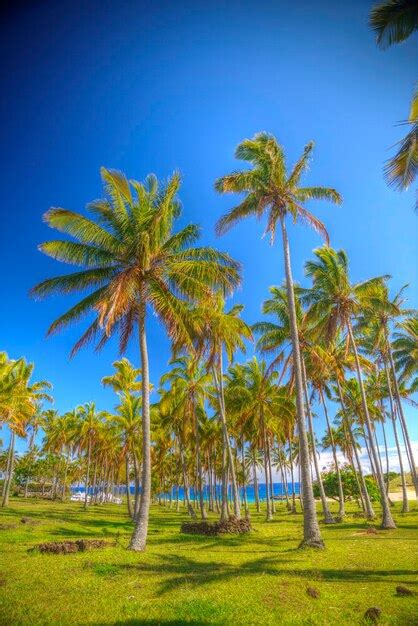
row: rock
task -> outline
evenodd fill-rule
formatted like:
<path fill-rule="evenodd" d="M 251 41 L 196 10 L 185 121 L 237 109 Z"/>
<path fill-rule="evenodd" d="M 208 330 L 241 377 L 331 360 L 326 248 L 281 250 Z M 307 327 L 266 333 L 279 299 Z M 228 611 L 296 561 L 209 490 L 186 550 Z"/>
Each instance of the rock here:
<path fill-rule="evenodd" d="M 251 531 L 251 524 L 249 519 L 238 519 L 232 515 L 227 521 L 210 523 L 206 521 L 196 522 L 197 521 L 188 522 L 184 522 L 181 527 L 181 532 L 188 534 L 197 534 L 211 536 L 217 536 L 223 534 L 243 534 Z"/>
<path fill-rule="evenodd" d="M 416 592 L 404 586 L 400 585 L 396 587 L 396 595 L 399 596 L 403 597 L 408 596 L 415 596 L 416 594 Z"/>
<path fill-rule="evenodd" d="M 307 595 L 315 599 L 317 599 L 320 597 L 320 593 L 319 590 L 313 587 L 309 586 L 306 590 Z"/>
<path fill-rule="evenodd" d="M 377 535 L 378 533 L 377 529 L 375 527 L 371 526 L 367 528 L 366 533 L 369 535 Z"/>
<path fill-rule="evenodd" d="M 377 607 L 369 607 L 371 608 L 367 609 L 364 615 L 364 618 L 368 621 L 374 624 L 378 624 L 380 616 L 381 616 L 381 609 Z"/>

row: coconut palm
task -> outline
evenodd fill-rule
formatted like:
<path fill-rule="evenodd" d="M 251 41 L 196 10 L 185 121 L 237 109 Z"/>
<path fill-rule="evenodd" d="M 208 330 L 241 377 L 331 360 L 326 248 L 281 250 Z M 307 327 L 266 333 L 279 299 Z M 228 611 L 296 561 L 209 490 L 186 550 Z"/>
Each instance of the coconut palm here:
<path fill-rule="evenodd" d="M 274 364 L 283 361 L 283 374 L 292 364 L 291 373 L 291 380 L 294 380 L 293 351 L 286 354 L 286 350 L 291 343 L 291 333 L 287 295 L 287 290 L 283 287 L 270 287 L 271 297 L 263 303 L 263 312 L 274 316 L 277 322 L 257 322 L 253 327 L 254 332 L 259 335 L 257 346 L 262 352 L 275 354 Z M 309 331 L 299 297 L 300 288 L 295 286 L 295 304 L 298 327 L 298 335 L 300 350 L 300 356 L 306 415 L 308 419 L 308 425 L 311 441 L 316 478 L 318 484 L 325 523 L 334 523 L 334 519 L 331 513 L 323 485 L 316 447 L 316 443 L 308 384 L 308 377 L 306 371 L 305 360 L 311 357 L 312 348 L 309 336 Z"/>
<path fill-rule="evenodd" d="M 176 196 L 180 185 L 180 174 L 174 174 L 165 186 L 160 185 L 154 176 L 149 176 L 144 184 L 127 180 L 124 174 L 102 168 L 102 176 L 107 198 L 91 203 L 88 207 L 91 218 L 63 209 L 50 209 L 44 216 L 48 225 L 73 237 L 76 241 L 49 241 L 40 246 L 41 251 L 62 262 L 84 266 L 83 270 L 43 281 L 33 289 L 33 294 L 40 297 L 56 293 L 70 293 L 88 288 L 91 292 L 52 324 L 48 333 L 55 332 L 91 312 L 95 313 L 94 320 L 74 347 L 73 352 L 100 335 L 98 347 L 102 346 L 113 332 L 119 332 L 121 352 L 125 350 L 130 337 L 137 328 L 139 336 L 142 377 L 142 494 L 137 522 L 130 544 L 132 550 L 144 550 L 146 545 L 151 489 L 150 402 L 149 365 L 146 326 L 151 309 L 165 326 L 170 338 L 187 342 L 187 302 L 194 301 L 215 288 L 227 294 L 239 283 L 239 266 L 227 255 L 208 247 L 192 247 L 199 236 L 199 229 L 192 224 L 173 234 L 173 227 L 182 210 Z"/>
<path fill-rule="evenodd" d="M 342 198 L 334 189 L 321 187 L 299 187 L 301 177 L 308 166 L 310 155 L 313 149 L 313 142 L 307 144 L 303 154 L 289 174 L 287 174 L 284 152 L 274 137 L 266 133 L 259 133 L 251 140 L 245 140 L 236 148 L 236 157 L 250 163 L 251 169 L 233 173 L 218 179 L 214 186 L 220 192 L 246 193 L 244 200 L 218 221 L 217 232 L 222 235 L 237 222 L 249 216 L 267 216 L 266 233 L 270 234 L 273 244 L 278 222 L 281 226 L 292 341 L 295 366 L 296 400 L 299 436 L 301 448 L 301 475 L 303 491 L 304 513 L 304 534 L 303 545 L 315 547 L 323 547 L 317 520 L 310 473 L 309 453 L 306 433 L 302 373 L 290 253 L 286 224 L 286 219 L 289 215 L 295 220 L 304 221 L 327 237 L 324 225 L 302 205 L 307 201 L 314 199 L 326 199 L 340 204 Z"/>
<path fill-rule="evenodd" d="M 13 477 L 15 447 L 15 436 L 25 437 L 27 428 L 40 403 L 44 401 L 52 401 L 52 397 L 46 392 L 53 386 L 45 380 L 36 382 L 31 381 L 35 365 L 26 363 L 25 358 L 10 362 L 4 352 L 0 362 L 1 366 L 0 389 L 0 413 L 10 429 L 10 438 L 6 470 L 6 476 L 3 487 L 2 507 L 8 507 L 10 490 Z"/>
<path fill-rule="evenodd" d="M 402 308 L 404 287 L 391 300 L 387 283 L 383 280 L 375 284 L 368 295 L 368 305 L 357 321 L 357 329 L 363 333 L 362 340 L 366 350 L 372 354 L 378 355 L 384 370 L 384 380 L 380 386 L 382 388 L 381 401 L 388 397 L 390 406 L 390 413 L 398 455 L 403 486 L 403 512 L 407 512 L 408 508 L 406 484 L 403 468 L 403 462 L 400 448 L 396 422 L 396 413 L 400 414 L 400 421 L 405 440 L 412 478 L 418 496 L 418 487 L 415 464 L 407 426 L 403 413 L 399 384 L 394 364 L 392 347 L 390 337 L 391 325 L 412 312 Z"/>
<path fill-rule="evenodd" d="M 201 515 L 202 519 L 206 519 L 207 515 L 204 502 L 203 485 L 203 474 L 201 448 L 201 421 L 205 413 L 205 404 L 209 391 L 209 386 L 211 378 L 195 354 L 190 357 L 177 358 L 171 362 L 172 369 L 160 379 L 161 384 L 170 383 L 175 394 L 176 399 L 175 412 L 180 412 L 184 419 L 189 419 L 194 433 L 199 502 Z"/>
<path fill-rule="evenodd" d="M 240 315 L 243 309 L 243 305 L 235 305 L 229 310 L 225 311 L 225 301 L 219 293 L 215 293 L 201 301 L 200 305 L 194 312 L 194 334 L 197 353 L 202 355 L 207 367 L 212 373 L 216 393 L 215 402 L 222 426 L 223 436 L 222 461 L 222 502 L 221 519 L 225 521 L 228 517 L 227 482 L 228 471 L 230 472 L 232 485 L 235 517 L 240 518 L 240 503 L 238 486 L 236 478 L 235 463 L 231 446 L 224 391 L 224 377 L 223 352 L 225 352 L 228 364 L 232 364 L 236 351 L 246 352 L 245 340 L 252 340 L 251 328 L 241 319 Z"/>
<path fill-rule="evenodd" d="M 362 403 L 363 414 L 367 430 L 372 462 L 374 466 L 379 487 L 383 514 L 382 521 L 382 527 L 386 529 L 395 527 L 390 509 L 383 476 L 380 470 L 380 463 L 373 435 L 373 427 L 363 379 L 363 374 L 356 340 L 354 335 L 353 322 L 367 304 L 367 297 L 375 286 L 381 283 L 381 278 L 372 279 L 356 284 L 351 284 L 348 271 L 348 258 L 344 251 L 337 251 L 327 246 L 314 250 L 315 260 L 309 261 L 305 264 L 306 275 L 313 280 L 313 288 L 305 290 L 304 299 L 310 306 L 308 316 L 318 331 L 328 342 L 332 342 L 340 331 L 346 331 L 351 349 L 353 354 Z"/>

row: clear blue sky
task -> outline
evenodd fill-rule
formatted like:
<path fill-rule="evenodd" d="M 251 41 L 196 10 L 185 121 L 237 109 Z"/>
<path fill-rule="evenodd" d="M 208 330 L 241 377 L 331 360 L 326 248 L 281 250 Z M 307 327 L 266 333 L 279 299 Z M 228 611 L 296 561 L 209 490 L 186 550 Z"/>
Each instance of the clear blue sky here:
<path fill-rule="evenodd" d="M 99 356 L 87 350 L 70 362 L 67 355 L 82 326 L 45 340 L 47 325 L 73 302 L 72 298 L 58 297 L 40 303 L 29 300 L 28 289 L 40 280 L 66 269 L 37 251 L 37 244 L 53 235 L 41 221 L 42 213 L 53 205 L 81 211 L 87 202 L 101 195 L 100 165 L 124 170 L 129 177 L 142 178 L 151 171 L 164 178 L 178 167 L 183 174 L 184 221 L 199 222 L 203 228 L 203 241 L 224 248 L 244 264 L 244 282 L 235 300 L 245 303 L 245 318 L 252 323 L 260 317 L 260 305 L 270 285 L 283 280 L 281 247 L 270 248 L 266 239 L 261 240 L 262 226 L 255 222 L 244 223 L 222 239 L 215 240 L 213 223 L 234 200 L 214 194 L 213 179 L 236 167 L 233 156 L 236 143 L 262 129 L 274 133 L 286 149 L 291 165 L 309 139 L 316 140 L 315 155 L 306 182 L 336 187 L 344 196 L 343 207 L 313 203 L 310 208 L 326 222 L 334 247 L 347 249 L 354 281 L 385 273 L 393 274 L 393 289 L 410 282 L 409 304 L 418 308 L 417 251 L 418 219 L 413 210 L 414 192 L 399 194 L 387 188 L 382 177 L 382 163 L 403 131 L 394 125 L 406 117 L 416 72 L 417 37 L 384 52 L 378 50 L 367 24 L 370 1 L 362 0 L 347 2 L 301 0 L 201 2 L 91 1 L 24 3 L 3 16 L 0 41 L 2 65 L 1 82 L 2 169 L 1 238 L 3 299 L 0 309 L 0 347 L 14 357 L 24 355 L 36 364 L 36 377 L 52 380 L 57 410 L 64 411 L 93 398 L 100 408 L 111 409 L 115 403 L 112 393 L 101 388 L 100 378 L 109 372 L 118 352 L 112 341 Z M 295 278 L 303 282 L 303 264 L 321 240 L 305 227 L 291 230 Z M 148 326 L 152 380 L 157 381 L 169 358 L 169 345 L 162 330 L 153 319 Z M 132 345 L 127 356 L 138 363 L 137 345 Z"/>

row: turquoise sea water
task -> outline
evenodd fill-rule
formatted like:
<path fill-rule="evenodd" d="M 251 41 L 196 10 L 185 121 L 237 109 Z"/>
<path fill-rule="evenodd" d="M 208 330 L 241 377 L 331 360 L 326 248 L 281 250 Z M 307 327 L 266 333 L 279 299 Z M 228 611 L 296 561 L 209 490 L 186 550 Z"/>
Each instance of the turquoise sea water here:
<path fill-rule="evenodd" d="M 285 492 L 283 483 L 279 482 L 273 484 L 273 492 L 274 496 L 283 496 Z M 255 499 L 253 484 L 246 487 L 247 502 L 254 503 Z M 258 487 L 260 500 L 266 500 L 266 487 L 265 483 L 259 483 Z M 72 492 L 84 492 L 84 486 L 72 486 Z M 126 486 L 117 487 L 117 492 L 122 495 L 126 493 Z M 207 501 L 209 492 L 207 485 L 204 489 L 204 497 Z M 183 499 L 184 495 L 184 491 L 181 486 L 179 489 L 179 498 Z M 295 483 L 295 494 L 299 495 L 299 483 Z M 292 487 L 291 483 L 288 483 L 287 488 L 290 496 L 292 492 Z M 190 495 L 193 500 L 195 494 L 192 486 L 190 489 Z M 174 488 L 171 495 L 174 499 L 178 496 Z M 220 489 L 220 485 L 217 485 L 217 491 L 219 498 L 221 493 Z M 240 497 L 243 498 L 243 489 L 240 487 Z M 132 495 L 134 492 L 134 486 L 131 485 L 130 490 Z M 231 488 L 229 488 L 229 496 L 232 498 Z M 92 489 L 89 487 L 89 493 L 92 493 Z"/>

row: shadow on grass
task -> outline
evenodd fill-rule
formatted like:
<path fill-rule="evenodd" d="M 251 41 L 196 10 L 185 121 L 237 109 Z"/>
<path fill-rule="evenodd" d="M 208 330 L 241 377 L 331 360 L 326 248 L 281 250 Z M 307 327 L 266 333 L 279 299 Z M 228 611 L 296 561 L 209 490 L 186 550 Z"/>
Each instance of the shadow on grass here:
<path fill-rule="evenodd" d="M 120 572 L 129 571 L 141 574 L 163 576 L 167 577 L 160 584 L 159 594 L 168 593 L 185 584 L 197 587 L 211 583 L 217 583 L 234 579 L 240 576 L 248 576 L 265 575 L 276 577 L 302 578 L 309 580 L 318 580 L 326 582 L 348 582 L 352 583 L 377 582 L 392 582 L 414 584 L 412 580 L 400 580 L 404 576 L 416 576 L 418 572 L 414 570 L 401 569 L 395 570 L 349 569 L 328 569 L 322 568 L 302 569 L 280 568 L 280 561 L 290 563 L 289 557 L 265 557 L 245 562 L 238 566 L 226 563 L 212 562 L 214 561 L 198 562 L 188 557 L 177 555 L 158 555 L 158 563 L 114 564 Z"/>
<path fill-rule="evenodd" d="M 200 624 L 200 625 L 209 623 L 210 622 L 194 619 L 188 619 L 186 623 L 184 620 L 172 619 L 129 619 L 124 622 L 113 622 L 112 626 L 143 626 L 144 623 L 149 625 L 154 624 L 154 626 L 164 626 L 164 624 L 171 624 L 171 626 L 184 626 L 185 623 L 190 624 Z M 109 626 L 109 622 L 97 622 L 95 626 Z M 211 621 L 210 623 L 216 626 L 216 622 Z M 223 622 L 219 622 L 220 625 Z"/>

